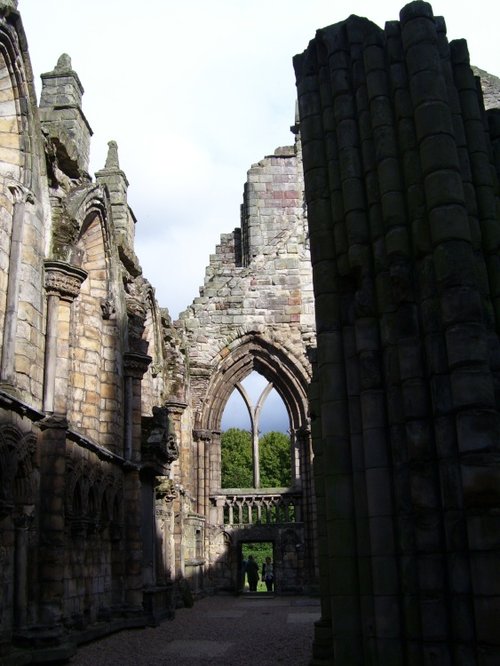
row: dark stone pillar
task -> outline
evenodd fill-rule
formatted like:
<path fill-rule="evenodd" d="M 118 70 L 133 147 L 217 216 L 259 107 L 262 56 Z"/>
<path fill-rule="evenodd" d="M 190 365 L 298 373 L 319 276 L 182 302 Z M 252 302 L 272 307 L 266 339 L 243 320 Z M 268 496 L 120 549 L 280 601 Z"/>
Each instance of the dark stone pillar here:
<path fill-rule="evenodd" d="M 322 428 L 313 432 L 324 631 L 317 630 L 315 658 L 334 664 L 492 663 L 499 658 L 500 645 L 491 618 L 499 618 L 498 566 L 499 542 L 498 390 L 500 238 L 495 164 L 499 131 L 494 114 L 488 126 L 464 41 L 447 43 L 444 20 L 434 17 L 427 2 L 412 2 L 401 11 L 401 21 L 386 24 L 385 31 L 358 16 L 319 31 L 305 52 L 295 58 L 318 333 L 317 389 L 315 407 Z"/>
<path fill-rule="evenodd" d="M 125 536 L 127 553 L 126 566 L 126 602 L 131 613 L 142 613 L 143 581 L 142 571 L 143 559 L 141 525 L 141 509 L 142 503 L 141 484 L 139 470 L 141 455 L 141 382 L 151 360 L 146 354 L 138 352 L 126 352 L 124 356 L 125 396 L 124 457 L 126 461 L 126 472 L 124 480 L 125 524 Z"/>

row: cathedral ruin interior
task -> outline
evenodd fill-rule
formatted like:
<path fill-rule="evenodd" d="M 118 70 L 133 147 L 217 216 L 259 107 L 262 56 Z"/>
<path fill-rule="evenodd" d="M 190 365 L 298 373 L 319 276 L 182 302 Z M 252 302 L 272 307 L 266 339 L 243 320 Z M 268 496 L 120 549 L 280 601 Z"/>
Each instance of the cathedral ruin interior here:
<path fill-rule="evenodd" d="M 224 234 L 210 259 L 199 295 L 175 322 L 158 304 L 134 251 L 135 216 L 127 202 L 128 178 L 120 167 L 117 143 L 110 141 L 106 163 L 93 177 L 88 173 L 91 129 L 82 107 L 82 84 L 66 53 L 42 79 L 41 99 L 36 98 L 27 40 L 16 0 L 0 0 L 0 379 L 0 663 L 10 665 L 65 660 L 83 643 L 120 629 L 155 624 L 172 615 L 183 598 L 238 590 L 243 542 L 272 542 L 278 594 L 319 594 L 321 608 L 311 652 L 311 664 L 399 666 L 427 664 L 492 666 L 500 662 L 500 445 L 500 80 L 481 77 L 471 66 L 465 40 L 447 41 L 445 22 L 424 2 L 411 2 L 383 28 L 356 16 L 318 31 L 303 53 L 294 57 L 299 106 L 290 146 L 279 147 L 248 170 L 239 228 Z M 261 374 L 282 398 L 290 423 L 291 486 L 262 488 L 256 472 L 253 488 L 221 488 L 221 419 L 230 395 L 253 370 Z"/>

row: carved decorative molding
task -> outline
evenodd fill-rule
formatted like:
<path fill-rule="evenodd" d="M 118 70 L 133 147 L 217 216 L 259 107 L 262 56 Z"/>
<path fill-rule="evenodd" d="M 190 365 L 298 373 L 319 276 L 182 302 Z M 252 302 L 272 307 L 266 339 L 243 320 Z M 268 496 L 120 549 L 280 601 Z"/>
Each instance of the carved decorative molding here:
<path fill-rule="evenodd" d="M 17 181 L 11 180 L 9 179 L 7 182 L 7 190 L 11 195 L 13 203 L 35 203 L 35 198 L 32 192 L 21 183 Z"/>
<path fill-rule="evenodd" d="M 114 313 L 115 315 L 116 309 L 113 299 L 109 297 L 105 299 L 101 299 L 100 304 L 103 320 L 109 320 Z"/>
<path fill-rule="evenodd" d="M 66 415 L 60 414 L 50 414 L 43 419 L 39 422 L 39 426 L 42 431 L 48 429 L 58 429 L 67 430 L 69 426 L 68 421 Z"/>
<path fill-rule="evenodd" d="M 149 355 L 133 352 L 125 352 L 123 356 L 125 375 L 140 379 L 143 377 L 153 359 Z"/>
<path fill-rule="evenodd" d="M 309 425 L 304 425 L 299 428 L 295 430 L 295 436 L 297 440 L 298 441 L 302 442 L 307 441 L 311 434 L 311 431 Z"/>
<path fill-rule="evenodd" d="M 32 526 L 34 522 L 34 518 L 33 511 L 34 507 L 30 507 L 31 511 L 24 511 L 14 514 L 13 519 L 14 524 L 17 529 L 28 529 Z"/>
<path fill-rule="evenodd" d="M 195 441 L 200 441 L 210 442 L 212 439 L 212 432 L 211 430 L 201 429 L 194 429 L 193 432 L 193 437 Z"/>
<path fill-rule="evenodd" d="M 153 363 L 151 366 L 151 372 L 153 377 L 157 377 L 162 371 L 163 367 L 163 363 Z"/>
<path fill-rule="evenodd" d="M 153 416 L 145 430 L 147 435 L 147 440 L 143 441 L 142 450 L 143 461 L 155 463 L 156 462 L 163 464 L 169 465 L 179 457 L 179 447 L 176 435 L 171 422 L 167 409 L 164 407 L 153 407 Z M 143 421 L 143 427 L 145 426 Z"/>
<path fill-rule="evenodd" d="M 168 401 L 163 404 L 167 410 L 168 414 L 172 416 L 181 416 L 187 407 L 187 403 L 172 401 Z"/>
<path fill-rule="evenodd" d="M 45 288 L 48 295 L 57 295 L 63 300 L 71 302 L 78 296 L 81 286 L 88 274 L 85 270 L 63 262 L 49 260 L 45 262 Z"/>

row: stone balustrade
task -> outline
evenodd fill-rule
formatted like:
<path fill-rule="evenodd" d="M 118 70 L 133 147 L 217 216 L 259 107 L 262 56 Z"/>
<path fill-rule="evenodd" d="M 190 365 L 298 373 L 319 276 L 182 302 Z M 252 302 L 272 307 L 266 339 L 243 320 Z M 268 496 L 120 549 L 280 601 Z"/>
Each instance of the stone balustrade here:
<path fill-rule="evenodd" d="M 266 490 L 242 489 L 228 489 L 225 495 L 211 496 L 211 503 L 223 508 L 224 525 L 236 526 L 247 525 L 258 525 L 292 523 L 302 522 L 301 514 L 302 494 L 297 492 L 291 492 L 283 488 L 264 489 Z"/>

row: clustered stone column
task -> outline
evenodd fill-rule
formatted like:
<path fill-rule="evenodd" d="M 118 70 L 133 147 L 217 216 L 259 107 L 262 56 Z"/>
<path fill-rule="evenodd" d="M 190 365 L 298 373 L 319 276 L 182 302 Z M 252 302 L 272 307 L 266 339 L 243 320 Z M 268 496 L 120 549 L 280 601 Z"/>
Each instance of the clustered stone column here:
<path fill-rule="evenodd" d="M 304 54 L 295 57 L 316 306 L 318 353 L 314 402 L 318 425 L 313 425 L 323 617 L 317 628 L 314 656 L 319 664 L 494 663 L 500 658 L 500 596 L 499 360 L 500 237 L 497 114 L 485 114 L 478 82 L 472 74 L 465 41 L 448 43 L 443 19 L 435 18 L 427 2 L 413 2 L 402 9 L 399 22 L 388 22 L 384 30 L 357 16 L 319 31 Z"/>
<path fill-rule="evenodd" d="M 64 518 L 64 507 L 66 484 L 66 448 L 69 366 L 69 337 L 71 314 L 71 305 L 88 273 L 79 268 L 60 261 L 45 261 L 45 286 L 47 297 L 46 341 L 45 356 L 45 371 L 43 395 L 43 407 L 47 417 L 42 421 L 41 490 L 40 542 L 41 624 L 49 627 L 60 620 L 64 595 L 64 569 L 66 540 Z"/>
<path fill-rule="evenodd" d="M 314 571 L 315 565 L 317 561 L 316 546 L 316 542 L 317 520 L 313 476 L 311 468 L 305 464 L 305 458 L 311 457 L 311 429 L 307 426 L 303 426 L 294 432 L 293 437 L 294 444 L 293 449 L 294 464 L 304 471 L 302 477 L 296 476 L 292 480 L 295 488 L 300 488 L 302 495 L 302 505 L 296 509 L 297 513 L 295 519 L 297 521 L 303 521 L 305 529 L 304 533 L 305 547 L 305 567 L 307 571 Z"/>
<path fill-rule="evenodd" d="M 28 570 L 28 542 L 29 530 L 34 520 L 33 511 L 32 513 L 33 506 L 29 511 L 24 510 L 14 516 L 15 536 L 15 569 L 14 610 L 15 625 L 19 629 L 25 628 L 27 621 L 27 612 L 28 602 L 27 585 L 29 577 Z"/>
<path fill-rule="evenodd" d="M 60 261 L 45 261 L 45 286 L 47 297 L 46 340 L 45 357 L 45 372 L 43 402 L 43 408 L 47 415 L 53 414 L 66 415 L 67 409 L 67 384 L 69 376 L 69 336 L 71 311 L 70 306 L 79 293 L 81 285 L 87 276 L 87 271 Z"/>
<path fill-rule="evenodd" d="M 139 466 L 141 455 L 141 380 L 152 358 L 145 354 L 131 351 L 124 354 L 124 380 L 125 384 L 124 401 L 124 453 L 126 473 L 124 484 L 124 491 L 126 538 L 128 554 L 126 567 L 127 585 L 126 599 L 130 613 L 141 612 L 143 583 L 142 572 L 142 550 L 143 546 L 141 532 L 141 484 L 139 470 Z"/>
<path fill-rule="evenodd" d="M 197 512 L 202 515 L 207 515 L 208 511 L 209 495 L 210 490 L 209 485 L 210 481 L 209 477 L 210 463 L 210 444 L 212 435 L 211 431 L 198 429 L 193 431 L 193 435 L 194 439 L 197 444 Z"/>
<path fill-rule="evenodd" d="M 156 581 L 157 585 L 165 585 L 169 583 L 174 579 L 175 569 L 175 552 L 173 540 L 175 513 L 173 509 L 173 501 L 176 496 L 175 483 L 170 479 L 162 476 L 155 479 L 155 512 L 157 528 L 156 543 L 156 560 L 157 564 L 156 577 Z"/>
<path fill-rule="evenodd" d="M 221 485 L 221 431 L 211 430 L 209 470 L 209 495 L 215 497 L 217 493 L 220 493 Z M 218 498 L 211 501 L 209 497 L 209 512 L 208 514 L 210 523 L 219 525 L 224 523 L 223 512 L 223 502 Z"/>

